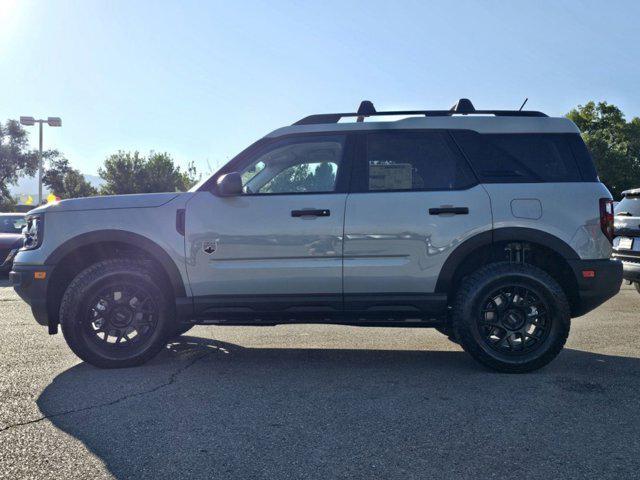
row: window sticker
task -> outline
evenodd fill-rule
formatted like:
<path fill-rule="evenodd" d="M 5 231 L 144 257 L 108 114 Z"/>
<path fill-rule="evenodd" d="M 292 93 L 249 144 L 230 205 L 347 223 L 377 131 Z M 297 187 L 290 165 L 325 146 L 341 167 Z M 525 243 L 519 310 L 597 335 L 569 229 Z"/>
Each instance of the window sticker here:
<path fill-rule="evenodd" d="M 413 169 L 411 164 L 407 163 L 370 163 L 369 168 L 369 190 L 400 190 L 411 189 L 413 185 Z"/>

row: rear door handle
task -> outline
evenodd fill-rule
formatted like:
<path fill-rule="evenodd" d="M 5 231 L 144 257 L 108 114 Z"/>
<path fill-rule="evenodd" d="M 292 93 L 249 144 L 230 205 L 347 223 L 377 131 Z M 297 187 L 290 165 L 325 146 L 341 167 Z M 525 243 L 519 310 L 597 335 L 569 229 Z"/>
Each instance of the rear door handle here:
<path fill-rule="evenodd" d="M 326 209 L 304 209 L 300 210 L 291 210 L 291 216 L 294 217 L 313 216 L 320 217 L 326 217 L 330 216 L 330 210 Z"/>
<path fill-rule="evenodd" d="M 464 214 L 465 215 L 469 213 L 468 207 L 441 207 L 437 208 L 429 208 L 429 214 L 432 215 L 449 214 L 460 215 Z"/>

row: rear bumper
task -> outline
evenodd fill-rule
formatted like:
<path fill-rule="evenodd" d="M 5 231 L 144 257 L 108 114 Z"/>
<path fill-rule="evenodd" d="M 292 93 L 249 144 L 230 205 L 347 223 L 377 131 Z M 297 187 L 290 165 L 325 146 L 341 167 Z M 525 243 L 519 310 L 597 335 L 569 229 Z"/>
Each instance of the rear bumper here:
<path fill-rule="evenodd" d="M 583 315 L 594 309 L 615 295 L 619 292 L 623 277 L 623 266 L 622 262 L 616 259 L 603 259 L 601 260 L 573 260 L 569 261 L 577 282 L 578 288 L 577 296 L 572 303 L 572 316 L 575 317 Z M 583 274 L 586 270 L 595 272 L 594 276 L 585 278 Z"/>
<path fill-rule="evenodd" d="M 623 276 L 624 280 L 631 282 L 640 282 L 640 255 L 636 252 L 627 252 L 629 251 L 620 252 L 614 251 L 613 257 L 618 259 L 622 261 L 623 267 Z"/>
<path fill-rule="evenodd" d="M 621 261 L 623 265 L 623 279 L 631 282 L 640 282 L 640 252 L 633 250 L 619 250 L 614 248 L 612 257 Z"/>
<path fill-rule="evenodd" d="M 623 261 L 623 279 L 632 282 L 640 282 L 640 263 L 625 261 Z"/>
<path fill-rule="evenodd" d="M 29 304 L 36 321 L 41 325 L 48 326 L 50 333 L 55 333 L 58 325 L 50 324 L 46 302 L 47 298 L 47 290 L 52 266 L 33 266 L 15 265 L 9 276 L 15 291 L 23 300 Z M 45 272 L 45 279 L 35 279 L 35 272 Z"/>

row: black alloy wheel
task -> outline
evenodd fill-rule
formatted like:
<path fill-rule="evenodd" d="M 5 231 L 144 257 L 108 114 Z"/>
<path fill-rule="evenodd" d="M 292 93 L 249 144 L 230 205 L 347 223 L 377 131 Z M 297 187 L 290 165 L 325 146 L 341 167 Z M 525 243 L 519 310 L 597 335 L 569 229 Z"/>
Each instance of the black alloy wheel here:
<path fill-rule="evenodd" d="M 548 314 L 549 306 L 533 291 L 523 286 L 510 286 L 494 291 L 488 295 L 485 301 L 478 320 L 479 329 L 484 340 L 489 347 L 499 352 L 511 355 L 520 355 L 534 350 L 544 343 L 550 331 L 552 319 Z"/>
<path fill-rule="evenodd" d="M 158 307 L 151 293 L 143 287 L 125 284 L 114 284 L 101 289 L 88 300 L 87 311 L 84 334 L 88 340 L 95 342 L 98 347 L 111 350 L 117 355 L 117 349 L 126 350 L 134 350 L 148 339 L 157 327 L 159 312 Z"/>

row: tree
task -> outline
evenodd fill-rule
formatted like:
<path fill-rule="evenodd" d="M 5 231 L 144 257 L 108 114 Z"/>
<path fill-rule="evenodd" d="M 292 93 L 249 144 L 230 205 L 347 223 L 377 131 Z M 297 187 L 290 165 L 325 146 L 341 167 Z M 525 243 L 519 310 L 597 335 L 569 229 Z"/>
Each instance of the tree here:
<path fill-rule="evenodd" d="M 138 152 L 128 152 L 120 151 L 106 159 L 103 168 L 99 169 L 99 175 L 106 181 L 101 190 L 101 194 L 118 194 L 164 192 L 183 191 L 188 189 L 198 180 L 195 166 L 191 162 L 186 171 L 182 171 L 179 166 L 175 165 L 173 160 L 169 154 L 150 152 L 148 157 L 141 156 Z"/>
<path fill-rule="evenodd" d="M 336 177 L 336 173 L 334 169 L 335 164 L 328 162 L 323 162 L 318 165 L 313 174 L 312 182 L 313 186 L 312 191 L 330 191 L 334 188 Z"/>
<path fill-rule="evenodd" d="M 271 193 L 287 193 L 307 190 L 308 181 L 312 173 L 310 172 L 309 165 L 304 163 L 289 167 L 280 172 L 263 187 L 261 191 Z"/>
<path fill-rule="evenodd" d="M 600 178 L 616 199 L 621 197 L 621 192 L 627 189 L 640 187 L 640 119 L 636 117 L 629 122 L 626 121 L 624 115 L 619 108 L 606 102 L 595 103 L 591 101 L 570 111 L 567 115 L 580 129 L 584 140 L 592 154 Z"/>
<path fill-rule="evenodd" d="M 329 191 L 333 190 L 336 176 L 334 169 L 333 164 L 329 162 L 324 162 L 317 164 L 311 164 L 303 163 L 289 167 L 281 172 L 265 185 L 262 190 L 266 192 L 275 193 L 281 193 L 301 191 L 314 192 Z"/>
<path fill-rule="evenodd" d="M 70 166 L 68 160 L 59 156 L 56 151 L 56 155 L 49 158 L 49 167 L 43 175 L 43 182 L 53 194 L 61 198 L 72 198 L 85 197 L 97 195 L 97 189 L 90 184 L 79 171 Z"/>
<path fill-rule="evenodd" d="M 181 173 L 182 177 L 181 180 L 181 184 L 177 190 L 186 191 L 188 190 L 201 180 L 201 174 L 198 173 L 194 161 L 188 163 L 186 171 Z"/>
<path fill-rule="evenodd" d="M 36 152 L 28 150 L 28 134 L 16 120 L 8 120 L 4 125 L 0 123 L 0 208 L 4 209 L 11 208 L 16 202 L 10 193 L 9 186 L 16 184 L 19 178 L 24 175 L 34 175 L 38 167 L 38 156 Z"/>

